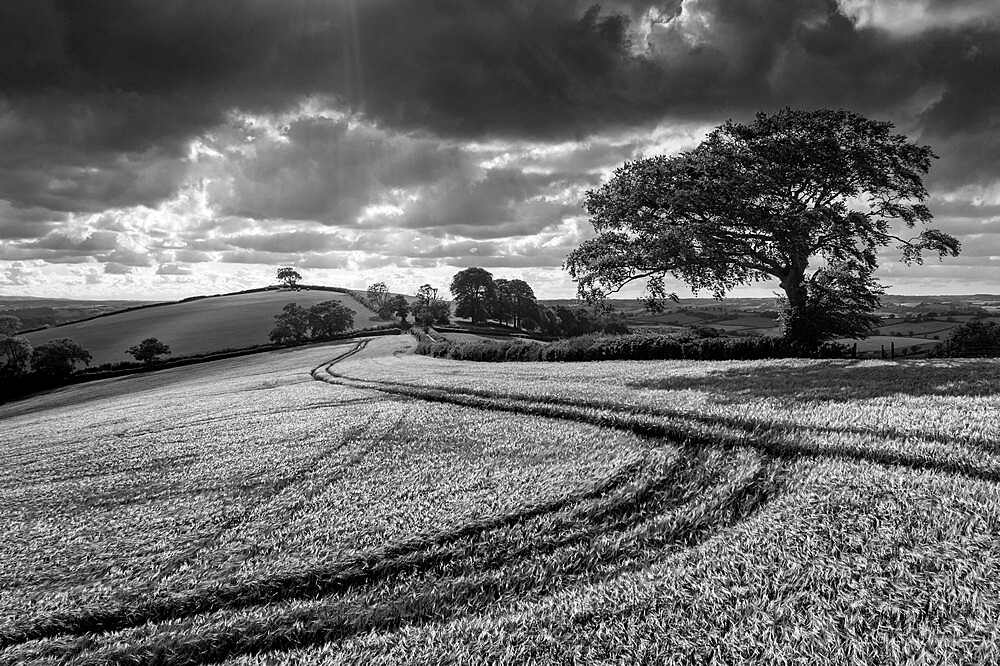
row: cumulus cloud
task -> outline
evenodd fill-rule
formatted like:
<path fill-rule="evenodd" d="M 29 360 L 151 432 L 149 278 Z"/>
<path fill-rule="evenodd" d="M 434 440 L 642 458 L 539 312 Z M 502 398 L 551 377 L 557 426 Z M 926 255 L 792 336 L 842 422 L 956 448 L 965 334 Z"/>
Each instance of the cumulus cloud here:
<path fill-rule="evenodd" d="M 104 265 L 104 273 L 111 275 L 125 275 L 131 273 L 134 267 L 115 262 L 109 262 Z"/>
<path fill-rule="evenodd" d="M 900 130 L 933 147 L 940 157 L 927 180 L 941 227 L 976 236 L 978 246 L 994 245 L 1000 158 L 1000 8 L 991 0 L 618 0 L 606 2 L 532 0 L 456 3 L 445 11 L 433 0 L 265 0 L 233 8 L 224 2 L 113 0 L 99 3 L 41 0 L 0 5 L 0 261 L 51 265 L 98 262 L 109 275 L 177 277 L 169 271 L 286 261 L 323 270 L 397 265 L 414 269 L 447 265 L 557 266 L 578 237 L 552 241 L 554 230 L 582 224 L 582 195 L 625 159 L 691 148 L 712 125 L 780 107 L 847 107 L 897 123 Z"/>
<path fill-rule="evenodd" d="M 156 275 L 191 275 L 192 273 L 191 267 L 177 264 L 162 264 L 157 267 Z"/>

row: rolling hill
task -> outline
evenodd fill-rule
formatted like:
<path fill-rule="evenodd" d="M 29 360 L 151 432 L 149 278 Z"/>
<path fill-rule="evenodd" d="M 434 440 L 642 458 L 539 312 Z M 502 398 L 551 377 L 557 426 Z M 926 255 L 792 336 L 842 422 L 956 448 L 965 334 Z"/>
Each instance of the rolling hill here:
<path fill-rule="evenodd" d="M 35 346 L 57 338 L 71 338 L 93 354 L 92 365 L 132 359 L 124 350 L 148 337 L 155 337 L 168 344 L 174 356 L 209 352 L 227 348 L 240 348 L 268 342 L 268 335 L 274 324 L 274 317 L 286 303 L 295 302 L 305 307 L 334 299 L 355 312 L 355 328 L 362 328 L 373 323 L 374 313 L 346 294 L 319 290 L 290 291 L 283 288 L 259 292 L 224 295 L 139 309 L 63 325 L 29 333 L 24 336 Z"/>

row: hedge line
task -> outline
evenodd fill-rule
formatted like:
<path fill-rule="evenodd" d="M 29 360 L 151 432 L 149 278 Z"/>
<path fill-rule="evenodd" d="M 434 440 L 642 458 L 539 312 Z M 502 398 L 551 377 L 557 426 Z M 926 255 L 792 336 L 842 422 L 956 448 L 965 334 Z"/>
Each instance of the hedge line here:
<path fill-rule="evenodd" d="M 659 334 L 638 334 L 620 335 L 589 335 L 561 340 L 547 345 L 532 344 L 517 340 L 464 342 L 420 340 L 416 353 L 440 358 L 492 362 L 515 361 L 586 361 L 609 360 L 749 360 L 797 356 L 781 338 L 762 336 L 730 338 L 723 337 L 695 339 Z M 831 347 L 824 355 L 831 356 L 842 355 Z"/>

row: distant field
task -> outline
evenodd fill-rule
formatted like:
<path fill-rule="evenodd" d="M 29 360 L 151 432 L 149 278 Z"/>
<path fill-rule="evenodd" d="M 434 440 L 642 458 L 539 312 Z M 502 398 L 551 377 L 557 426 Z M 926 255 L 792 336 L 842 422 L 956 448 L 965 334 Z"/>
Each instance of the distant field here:
<path fill-rule="evenodd" d="M 21 321 L 23 330 L 81 319 L 149 303 L 149 301 L 81 301 L 65 299 L 21 299 L 8 297 L 0 299 L 0 314 L 14 315 Z"/>
<path fill-rule="evenodd" d="M 227 348 L 236 348 L 266 343 L 274 322 L 274 317 L 287 302 L 295 302 L 305 307 L 334 299 L 355 312 L 355 327 L 362 328 L 370 324 L 374 313 L 346 294 L 322 291 L 289 291 L 282 290 L 214 297 L 187 302 L 142 309 L 29 333 L 24 336 L 35 346 L 56 338 L 72 338 L 93 355 L 92 365 L 123 360 L 134 360 L 124 350 L 148 337 L 156 337 L 169 345 L 174 355 L 202 353 Z"/>
<path fill-rule="evenodd" d="M 677 312 L 673 312 L 660 315 L 639 315 L 630 317 L 625 320 L 628 325 L 676 325 L 699 324 L 706 323 L 708 317 L 685 313 Z"/>
<path fill-rule="evenodd" d="M 758 328 L 769 329 L 779 325 L 775 319 L 755 316 L 747 316 L 734 319 L 730 319 L 711 323 L 712 326 L 740 326 L 752 328 Z"/>
<path fill-rule="evenodd" d="M 514 338 L 510 336 L 482 334 L 449 332 L 439 332 L 434 332 L 433 337 L 439 340 L 444 339 L 456 342 L 480 342 L 486 340 L 492 340 L 507 341 L 513 339 L 520 339 L 529 343 L 540 344 L 544 344 L 544 342 L 527 338 Z"/>
<path fill-rule="evenodd" d="M 877 352 L 884 348 L 887 354 L 890 350 L 893 344 L 896 350 L 916 348 L 930 348 L 938 344 L 941 341 L 928 338 L 917 338 L 886 336 L 877 335 L 862 339 L 856 340 L 843 338 L 835 341 L 842 344 L 853 345 L 856 341 L 859 352 Z"/>
<path fill-rule="evenodd" d="M 948 332 L 955 327 L 961 326 L 963 322 L 927 321 L 925 322 L 901 322 L 896 324 L 879 326 L 878 329 L 883 335 L 890 335 L 895 333 L 899 333 L 907 337 L 911 331 L 916 336 L 928 337 L 929 334 L 939 334 L 942 338 L 947 336 Z"/>

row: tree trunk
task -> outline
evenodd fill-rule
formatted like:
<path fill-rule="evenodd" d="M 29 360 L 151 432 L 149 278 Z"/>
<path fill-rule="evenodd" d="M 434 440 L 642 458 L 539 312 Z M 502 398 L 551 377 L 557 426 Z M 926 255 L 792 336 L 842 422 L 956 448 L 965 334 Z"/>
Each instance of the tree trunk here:
<path fill-rule="evenodd" d="M 811 352 L 818 346 L 818 342 L 815 338 L 815 333 L 812 329 L 807 311 L 808 289 L 804 283 L 805 265 L 796 265 L 791 268 L 781 282 L 781 286 L 785 294 L 787 301 L 781 316 L 784 338 L 800 351 Z"/>

